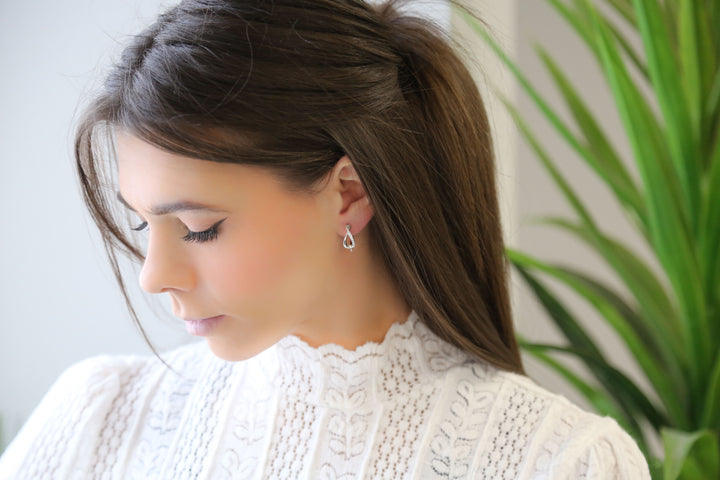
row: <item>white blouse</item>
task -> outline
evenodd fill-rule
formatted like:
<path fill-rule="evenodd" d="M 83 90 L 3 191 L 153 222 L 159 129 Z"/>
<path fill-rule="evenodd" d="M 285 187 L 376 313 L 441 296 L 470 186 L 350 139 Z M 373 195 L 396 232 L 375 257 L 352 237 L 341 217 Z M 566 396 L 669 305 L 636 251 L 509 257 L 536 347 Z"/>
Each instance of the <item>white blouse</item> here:
<path fill-rule="evenodd" d="M 250 360 L 232 363 L 215 358 L 204 342 L 181 348 L 164 356 L 172 370 L 153 357 L 95 357 L 75 365 L 60 377 L 0 460 L 0 479 L 427 479 L 650 479 L 647 463 L 632 439 L 613 420 L 586 413 L 562 397 L 545 391 L 526 377 L 501 371 L 461 351 L 435 336 L 412 312 L 407 322 L 393 325 L 381 344 L 369 343 L 351 352 L 333 344 L 314 349 L 292 335 Z"/>

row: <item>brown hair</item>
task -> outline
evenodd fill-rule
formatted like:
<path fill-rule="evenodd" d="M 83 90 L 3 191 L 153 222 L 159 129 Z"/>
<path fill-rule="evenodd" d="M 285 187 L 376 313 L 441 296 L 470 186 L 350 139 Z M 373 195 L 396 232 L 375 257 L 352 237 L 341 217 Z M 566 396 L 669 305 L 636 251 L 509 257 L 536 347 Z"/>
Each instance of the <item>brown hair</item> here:
<path fill-rule="evenodd" d="M 507 267 L 496 195 L 494 162 L 490 129 L 481 96 L 471 76 L 440 30 L 428 21 L 408 15 L 393 1 L 375 7 L 358 0 L 186 0 L 171 8 L 132 41 L 108 77 L 103 91 L 88 108 L 77 129 L 75 155 L 84 199 L 101 232 L 110 261 L 133 318 L 137 321 L 118 264 L 118 252 L 142 261 L 144 255 L 113 217 L 114 193 L 105 189 L 104 171 L 112 154 L 108 132 L 119 126 L 158 147 L 177 154 L 214 161 L 258 165 L 268 168 L 296 191 L 310 194 L 343 154 L 348 154 L 373 205 L 374 217 L 367 226 L 371 249 L 380 254 L 408 304 L 439 337 L 501 368 L 522 373 L 522 365 L 513 329 L 507 289 Z"/>

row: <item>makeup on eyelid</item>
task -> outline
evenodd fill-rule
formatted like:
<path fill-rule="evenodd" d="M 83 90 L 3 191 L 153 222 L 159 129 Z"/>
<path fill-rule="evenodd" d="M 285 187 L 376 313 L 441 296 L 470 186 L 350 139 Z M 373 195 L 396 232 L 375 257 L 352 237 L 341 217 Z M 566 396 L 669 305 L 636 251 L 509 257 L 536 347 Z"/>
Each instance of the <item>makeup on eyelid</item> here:
<path fill-rule="evenodd" d="M 200 231 L 195 231 L 185 227 L 188 231 L 186 235 L 180 238 L 187 242 L 193 242 L 202 243 L 211 241 L 216 239 L 219 233 L 219 227 L 227 218 L 227 217 L 213 224 L 210 228 Z M 148 226 L 148 222 L 144 221 L 136 227 L 130 229 L 137 232 L 145 230 Z"/>

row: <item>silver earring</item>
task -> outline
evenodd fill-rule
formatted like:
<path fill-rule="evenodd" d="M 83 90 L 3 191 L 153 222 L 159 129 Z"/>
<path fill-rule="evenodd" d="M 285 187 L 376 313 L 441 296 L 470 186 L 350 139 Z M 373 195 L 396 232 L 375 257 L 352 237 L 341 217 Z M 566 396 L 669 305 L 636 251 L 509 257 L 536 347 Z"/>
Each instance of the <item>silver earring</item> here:
<path fill-rule="evenodd" d="M 353 248 L 355 247 L 355 241 L 353 236 L 350 231 L 350 225 L 346 225 L 346 234 L 343 240 L 343 247 L 350 250 L 352 252 Z"/>

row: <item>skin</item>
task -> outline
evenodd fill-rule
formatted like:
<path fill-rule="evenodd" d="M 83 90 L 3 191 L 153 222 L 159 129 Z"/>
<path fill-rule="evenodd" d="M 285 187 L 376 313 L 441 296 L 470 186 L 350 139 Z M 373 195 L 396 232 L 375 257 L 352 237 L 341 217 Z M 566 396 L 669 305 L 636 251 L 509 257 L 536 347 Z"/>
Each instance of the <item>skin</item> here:
<path fill-rule="evenodd" d="M 211 162 L 179 156 L 159 149 L 129 134 L 118 132 L 117 139 L 119 192 L 126 205 L 135 211 L 141 222 L 147 222 L 147 250 L 139 284 L 148 293 L 169 295 L 174 315 L 187 320 L 223 316 L 205 337 L 212 351 L 222 359 L 241 360 L 254 356 L 287 335 L 295 335 L 314 347 L 332 342 L 351 350 L 368 342 L 381 342 L 391 324 L 406 321 L 410 311 L 383 265 L 369 249 L 363 231 L 373 214 L 372 206 L 349 159 L 342 157 L 330 173 L 322 191 L 314 195 L 291 193 L 274 175 L 258 167 Z M 217 237 L 205 242 L 189 242 L 182 238 L 190 231 L 206 231 L 219 221 Z M 357 245 L 352 252 L 342 247 L 346 224 L 350 225 Z M 177 205 L 192 202 L 209 208 L 157 211 L 160 206 Z"/>

